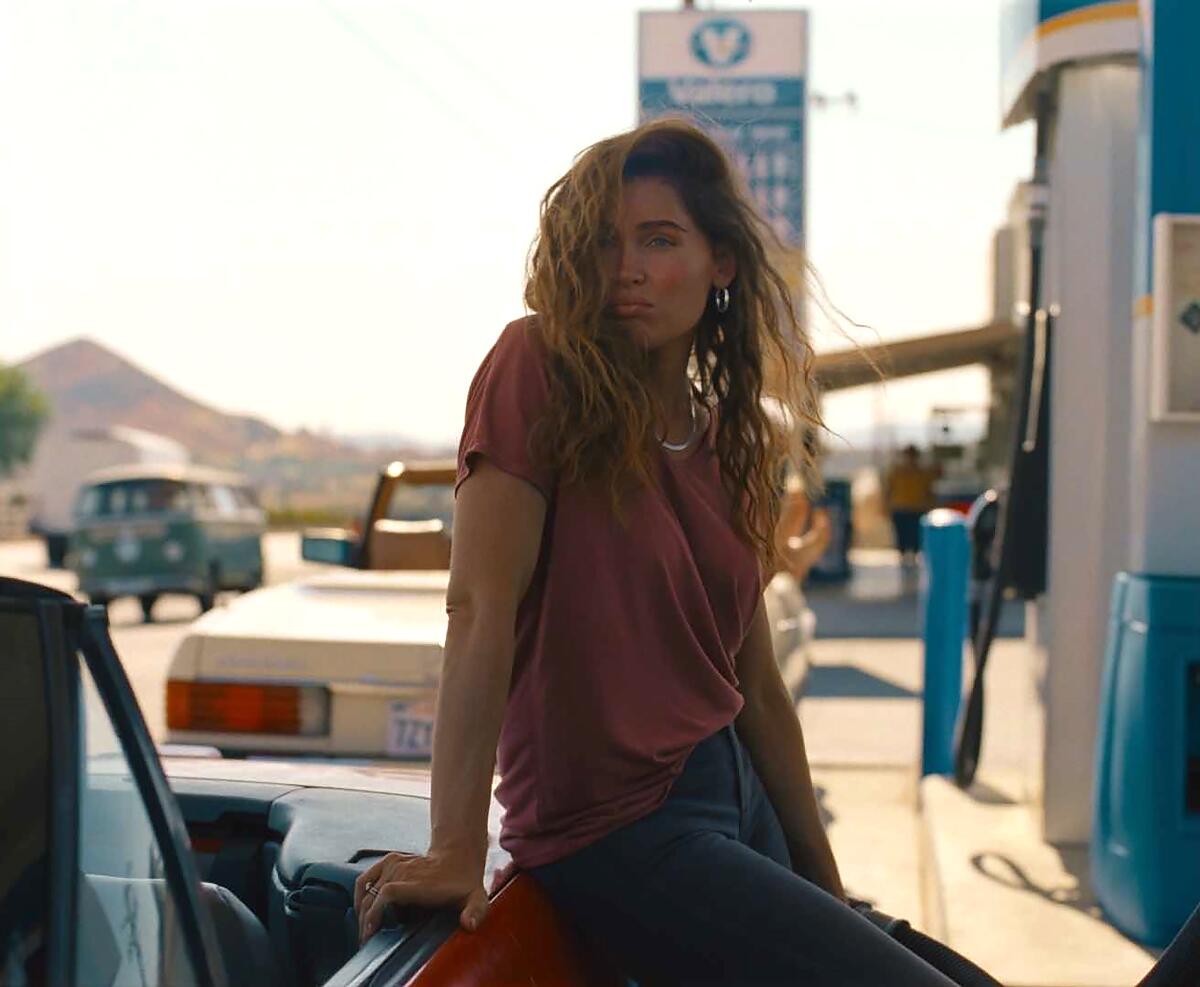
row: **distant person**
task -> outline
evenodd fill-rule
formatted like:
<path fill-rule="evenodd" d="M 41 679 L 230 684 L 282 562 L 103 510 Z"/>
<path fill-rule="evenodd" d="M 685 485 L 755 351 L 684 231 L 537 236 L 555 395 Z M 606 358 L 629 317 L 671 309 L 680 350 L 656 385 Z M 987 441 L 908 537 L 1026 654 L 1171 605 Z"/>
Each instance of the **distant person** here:
<path fill-rule="evenodd" d="M 799 719 L 774 657 L 763 597 L 764 575 L 775 570 L 779 467 L 788 449 L 782 426 L 769 420 L 761 401 L 768 375 L 794 420 L 818 421 L 816 388 L 800 355 L 811 351 L 784 278 L 772 264 L 776 244 L 716 142 L 687 123 L 663 120 L 600 142 L 583 152 L 545 196 L 525 290 L 529 315 L 506 326 L 471 382 L 460 446 L 444 659 L 433 744 L 431 848 L 422 856 L 389 854 L 362 873 L 354 892 L 363 940 L 378 931 L 386 904 L 453 906 L 467 931 L 489 921 L 484 875 L 494 767 L 501 777 L 494 796 L 505 807 L 499 842 L 588 940 L 638 983 L 790 983 L 952 987 L 951 983 L 850 907 L 819 813 Z"/>
<path fill-rule="evenodd" d="M 779 491 L 781 500 L 780 516 L 776 526 L 775 543 L 779 569 L 788 571 L 799 585 L 803 583 L 812 569 L 824 554 L 833 539 L 833 525 L 829 510 L 824 507 L 814 507 L 808 492 L 809 485 L 819 484 L 820 464 L 825 456 L 816 427 L 812 423 L 802 421 L 797 426 L 788 421 L 788 431 L 795 431 L 795 445 Z"/>
<path fill-rule="evenodd" d="M 776 547 L 780 562 L 780 568 L 789 572 L 798 584 L 802 584 L 810 571 L 827 549 L 832 539 L 833 530 L 829 512 L 826 508 L 814 508 L 808 495 L 800 485 L 792 485 L 784 493 L 780 518 L 776 528 Z"/>
<path fill-rule="evenodd" d="M 940 473 L 937 469 L 923 465 L 917 447 L 910 444 L 903 449 L 900 460 L 890 469 L 885 484 L 885 496 L 894 527 L 896 546 L 901 554 L 901 564 L 907 566 L 915 565 L 920 551 L 920 517 L 935 506 L 933 486 Z"/>

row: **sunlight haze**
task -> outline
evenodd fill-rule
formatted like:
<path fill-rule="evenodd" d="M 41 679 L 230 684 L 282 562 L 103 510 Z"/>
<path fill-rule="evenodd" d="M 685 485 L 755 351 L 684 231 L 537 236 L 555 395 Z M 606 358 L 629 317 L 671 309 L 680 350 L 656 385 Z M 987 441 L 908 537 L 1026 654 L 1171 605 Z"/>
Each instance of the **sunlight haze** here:
<path fill-rule="evenodd" d="M 585 145 L 636 123 L 636 12 L 682 5 L 619 0 L 491 3 L 330 2 L 30 0 L 6 4 L 0 14 L 0 115 L 6 140 L 0 155 L 0 360 L 15 361 L 73 337 L 90 336 L 188 394 L 223 410 L 251 413 L 279 425 L 352 433 L 398 433 L 430 442 L 456 439 L 469 377 L 504 324 L 521 313 L 522 272 L 542 193 Z M 997 0 L 812 0 L 809 89 L 835 96 L 852 89 L 860 106 L 810 107 L 807 209 L 810 255 L 835 305 L 870 330 L 854 330 L 859 342 L 979 325 L 990 318 L 990 243 L 1014 184 L 1032 169 L 1031 130 L 999 131 Z M 873 412 L 922 421 L 930 404 L 986 401 L 986 374 L 974 368 L 888 385 L 886 396 L 852 392 L 827 401 L 830 423 L 843 431 L 869 426 Z M 728 2 L 721 11 L 764 9 L 760 4 Z M 826 331 L 817 348 L 847 345 Z"/>

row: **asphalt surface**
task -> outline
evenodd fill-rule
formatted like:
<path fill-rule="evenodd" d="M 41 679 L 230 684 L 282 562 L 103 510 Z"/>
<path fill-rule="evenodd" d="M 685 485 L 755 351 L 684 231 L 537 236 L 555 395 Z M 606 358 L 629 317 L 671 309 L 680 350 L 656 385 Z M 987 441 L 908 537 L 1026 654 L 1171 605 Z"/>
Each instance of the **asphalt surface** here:
<path fill-rule="evenodd" d="M 110 623 L 113 639 L 153 737 L 160 741 L 165 733 L 164 695 L 168 667 L 175 648 L 199 613 L 198 603 L 192 597 L 168 595 L 161 598 L 155 606 L 153 624 L 144 624 L 138 602 L 132 598 L 115 600 L 110 607 Z M 0 574 L 44 584 L 73 593 L 77 587 L 73 573 L 47 568 L 45 554 L 40 542 L 33 540 L 0 542 Z M 289 581 L 316 567 L 300 560 L 300 541 L 298 532 L 271 532 L 264 537 L 263 545 L 267 585 Z M 232 594 L 223 594 L 218 599 L 218 606 L 232 598 Z"/>
<path fill-rule="evenodd" d="M 853 549 L 850 553 L 852 576 L 847 582 L 825 583 L 810 580 L 805 587 L 807 602 L 817 616 L 817 639 L 907 639 L 921 637 L 921 578 L 918 568 L 902 569 L 897 563 L 897 555 L 893 550 Z M 1019 600 L 1007 600 L 1002 605 L 997 627 L 997 638 L 1022 638 L 1024 634 L 1024 606 Z"/>
<path fill-rule="evenodd" d="M 817 638 L 830 644 L 839 639 L 910 639 L 920 634 L 919 581 L 915 571 L 904 572 L 895 565 L 895 552 L 854 551 L 853 577 L 848 583 L 806 586 L 807 600 L 817 616 Z M 156 603 L 153 624 L 144 624 L 136 599 L 118 599 L 109 607 L 113 639 L 155 740 L 164 735 L 164 686 L 171 655 L 200 610 L 192 597 L 167 595 Z M 804 691 L 811 698 L 863 699 L 874 698 L 919 698 L 920 683 L 898 683 L 888 670 L 873 669 L 869 673 L 846 661 L 816 666 Z M 40 541 L 30 540 L 0 542 L 0 575 L 10 575 L 74 592 L 77 584 L 73 573 L 48 569 Z M 318 567 L 300 560 L 298 532 L 271 532 L 263 540 L 268 585 L 288 581 Z M 1012 601 L 1005 606 L 999 630 L 1001 637 L 1020 637 L 1023 631 L 1022 608 Z M 218 598 L 218 606 L 232 598 L 230 593 Z"/>

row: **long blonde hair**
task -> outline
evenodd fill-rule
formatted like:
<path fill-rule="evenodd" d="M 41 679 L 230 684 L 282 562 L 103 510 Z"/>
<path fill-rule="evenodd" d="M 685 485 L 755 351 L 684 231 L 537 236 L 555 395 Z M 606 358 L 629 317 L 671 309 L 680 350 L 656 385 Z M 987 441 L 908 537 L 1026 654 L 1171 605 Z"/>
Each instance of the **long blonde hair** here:
<path fill-rule="evenodd" d="M 693 381 L 717 414 L 716 448 L 723 480 L 734 501 L 733 525 L 771 572 L 777 559 L 773 533 L 780 511 L 780 478 L 789 453 L 796 469 L 808 476 L 813 467 L 811 445 L 791 441 L 790 430 L 822 427 L 812 370 L 813 352 L 796 309 L 798 304 L 777 263 L 787 250 L 756 212 L 723 151 L 700 128 L 680 119 L 655 121 L 590 146 L 578 156 L 570 170 L 552 185 L 542 200 L 539 230 L 530 253 L 524 298 L 549 359 L 550 407 L 533 434 L 534 452 L 567 483 L 600 483 L 607 487 L 614 510 L 620 515 L 622 498 L 631 483 L 654 483 L 656 400 L 647 385 L 648 354 L 618 322 L 605 314 L 609 285 L 602 247 L 619 205 L 623 181 L 652 176 L 668 181 L 714 249 L 728 251 L 737 265 L 727 312 L 718 313 L 711 295 L 695 332 Z M 764 396 L 777 402 L 785 414 L 772 416 L 764 409 Z"/>

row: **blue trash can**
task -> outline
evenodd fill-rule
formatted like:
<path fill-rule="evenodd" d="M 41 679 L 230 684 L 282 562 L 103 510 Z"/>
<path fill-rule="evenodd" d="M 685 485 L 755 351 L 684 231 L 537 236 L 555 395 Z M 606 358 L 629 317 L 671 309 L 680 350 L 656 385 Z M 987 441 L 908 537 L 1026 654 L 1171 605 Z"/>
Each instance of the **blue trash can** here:
<path fill-rule="evenodd" d="M 1120 574 L 1114 582 L 1104 669 L 1096 753 L 1092 839 L 1090 851 L 1092 880 L 1098 899 L 1114 925 L 1133 938 L 1155 947 L 1167 945 L 1200 900 L 1200 578 Z"/>
<path fill-rule="evenodd" d="M 845 479 L 827 479 L 825 483 L 824 493 L 817 505 L 828 511 L 832 530 L 829 544 L 810 570 L 809 578 L 815 581 L 834 582 L 849 580 L 851 573 L 851 568 L 848 554 L 852 537 L 852 511 L 851 482 Z"/>

